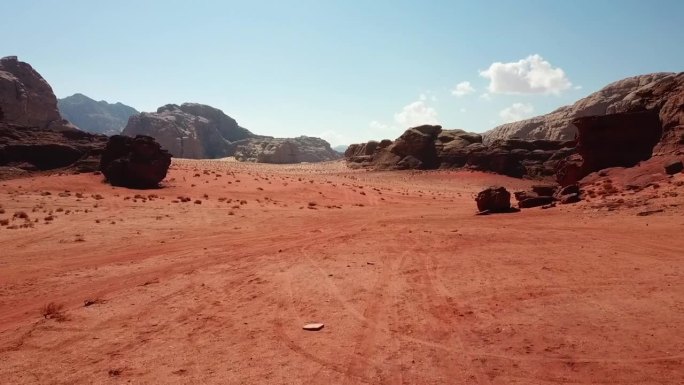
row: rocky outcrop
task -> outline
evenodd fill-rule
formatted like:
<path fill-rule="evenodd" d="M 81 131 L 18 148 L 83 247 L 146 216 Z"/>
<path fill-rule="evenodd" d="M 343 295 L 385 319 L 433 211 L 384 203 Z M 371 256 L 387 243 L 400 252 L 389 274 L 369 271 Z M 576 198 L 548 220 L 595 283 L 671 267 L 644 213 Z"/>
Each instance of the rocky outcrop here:
<path fill-rule="evenodd" d="M 159 108 L 156 113 L 142 113 L 131 117 L 122 134 L 131 136 L 136 135 L 147 135 L 153 137 L 176 157 L 202 159 L 223 158 L 232 156 L 241 161 L 272 163 L 290 163 L 327 161 L 341 158 L 340 154 L 333 150 L 327 142 L 321 139 L 303 136 L 296 138 L 276 138 L 256 135 L 238 125 L 235 120 L 224 114 L 221 110 L 201 104 L 185 103 L 179 106 L 171 104 Z"/>
<path fill-rule="evenodd" d="M 171 155 L 158 144 L 152 137 L 139 135 L 134 138 L 120 135 L 111 136 L 101 156 L 100 169 L 108 182 L 114 186 L 145 189 L 158 187 L 160 182 L 165 178 L 171 162 Z"/>
<path fill-rule="evenodd" d="M 206 105 L 191 103 L 185 103 L 181 105 L 170 104 L 158 108 L 156 113 L 143 113 L 131 116 L 122 134 L 127 136 L 146 135 L 154 138 L 175 157 L 200 159 L 205 158 L 221 158 L 231 156 L 235 150 L 237 141 L 257 137 L 248 130 L 239 126 L 235 120 L 226 115 L 220 110 Z"/>
<path fill-rule="evenodd" d="M 573 124 L 578 128 L 579 132 L 577 149 L 584 162 L 584 167 L 589 172 L 611 167 L 631 167 L 642 161 L 649 159 L 652 155 L 653 149 L 660 139 L 662 131 L 658 115 L 652 111 L 642 111 L 581 118 L 574 120 Z"/>
<path fill-rule="evenodd" d="M 106 142 L 106 137 L 87 133 L 76 130 L 56 131 L 43 128 L 21 126 L 0 122 L 0 167 L 18 168 L 28 171 L 42 171 L 68 167 L 81 172 L 96 171 L 101 152 Z"/>
<path fill-rule="evenodd" d="M 61 117 L 57 108 L 57 101 L 52 89 L 45 79 L 27 63 L 19 61 L 16 56 L 10 56 L 0 59 L 0 121 L 18 126 L 34 127 L 42 129 L 59 130 L 73 130 L 76 128 Z"/>
<path fill-rule="evenodd" d="M 408 130 L 395 141 L 384 140 L 380 142 L 372 141 L 367 143 L 351 145 L 346 151 L 345 156 L 350 167 L 363 167 L 381 170 L 455 168 L 465 167 L 476 170 L 489 171 L 515 177 L 546 177 L 554 175 L 559 161 L 574 152 L 574 142 L 542 140 L 527 141 L 514 139 L 494 141 L 488 145 L 483 144 L 481 135 L 458 130 L 442 130 L 440 126 L 419 126 Z"/>
<path fill-rule="evenodd" d="M 57 100 L 48 83 L 28 64 L 20 61 L 15 57 L 0 58 L 0 169 L 0 177 L 19 174 L 15 170 L 38 171 L 67 168 L 79 171 L 95 171 L 99 162 L 99 156 L 106 142 L 106 137 L 87 133 L 80 131 L 63 119 L 57 110 Z"/>
<path fill-rule="evenodd" d="M 256 139 L 251 139 L 239 142 L 235 151 L 234 155 L 237 160 L 251 162 L 282 164 L 288 164 L 306 162 L 310 163 L 334 160 L 341 158 L 341 154 L 332 149 L 329 143 L 324 140 L 312 137 L 301 136 L 296 138 L 271 138 L 267 137 Z"/>
<path fill-rule="evenodd" d="M 96 101 L 82 94 L 78 93 L 71 96 L 58 100 L 57 106 L 62 117 L 66 119 L 83 131 L 99 134 L 112 135 L 120 134 L 126 125 L 130 116 L 138 114 L 138 111 L 131 107 L 120 103 L 111 104 L 105 101 Z"/>
<path fill-rule="evenodd" d="M 535 139 L 566 140 L 574 139 L 578 132 L 572 121 L 580 117 L 596 116 L 644 110 L 661 110 L 671 94 L 677 93 L 676 89 L 681 88 L 684 81 L 684 73 L 655 73 L 627 78 L 613 83 L 569 106 L 562 107 L 548 114 L 517 122 L 510 123 L 499 126 L 484 134 L 485 144 L 498 139 L 518 138 L 530 140 Z M 668 107 L 667 111 L 676 110 L 677 103 Z M 681 106 L 681 100 L 678 105 Z"/>
<path fill-rule="evenodd" d="M 518 202 L 519 209 L 536 207 L 549 208 L 555 206 L 556 202 L 563 204 L 570 204 L 579 202 L 581 199 L 581 193 L 578 185 L 570 185 L 565 187 L 561 187 L 557 185 L 533 185 L 531 191 L 517 191 L 513 194 Z"/>

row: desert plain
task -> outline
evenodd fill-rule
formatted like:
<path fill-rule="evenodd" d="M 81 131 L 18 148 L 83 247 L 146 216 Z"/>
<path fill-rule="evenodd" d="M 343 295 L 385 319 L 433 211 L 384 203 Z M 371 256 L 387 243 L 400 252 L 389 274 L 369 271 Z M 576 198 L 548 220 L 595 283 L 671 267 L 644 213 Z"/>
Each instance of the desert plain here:
<path fill-rule="evenodd" d="M 534 182 L 464 170 L 381 172 L 347 169 L 343 162 L 287 166 L 175 159 L 161 190 L 133 190 L 106 185 L 101 175 L 89 173 L 74 175 L 48 174 L 0 182 L 0 270 L 0 382 L 10 384 L 137 383 L 320 384 L 684 384 L 684 195 L 676 194 L 684 179 L 680 172 L 667 187 L 655 185 L 640 192 L 604 195 L 598 191 L 579 204 L 493 215 L 475 215 L 474 194 L 494 183 L 512 190 L 529 188 Z M 324 323 L 320 331 L 302 330 L 310 322 Z"/>

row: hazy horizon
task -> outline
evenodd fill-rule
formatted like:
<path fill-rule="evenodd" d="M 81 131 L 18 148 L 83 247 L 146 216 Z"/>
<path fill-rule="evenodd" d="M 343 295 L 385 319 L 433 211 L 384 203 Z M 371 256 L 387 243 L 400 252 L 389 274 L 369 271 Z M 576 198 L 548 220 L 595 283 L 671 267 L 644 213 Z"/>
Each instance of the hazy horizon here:
<path fill-rule="evenodd" d="M 683 33 L 678 18 L 684 10 L 682 1 L 662 1 L 655 5 L 637 1 L 578 1 L 570 3 L 530 1 L 477 3 L 378 1 L 372 3 L 311 1 L 209 2 L 198 4 L 174 1 L 120 2 L 105 4 L 80 1 L 12 1 L 3 8 L 10 17 L 0 25 L 0 32 L 13 38 L 4 42 L 0 56 L 15 55 L 32 65 L 49 82 L 59 99 L 79 92 L 97 101 L 120 102 L 142 111 L 154 111 L 160 106 L 171 103 L 197 102 L 219 108 L 254 133 L 276 136 L 318 136 L 335 146 L 374 139 L 395 138 L 408 126 L 424 123 L 439 123 L 446 127 L 482 132 L 503 123 L 546 113 L 583 97 L 618 79 L 646 73 L 683 71 L 684 53 L 678 48 Z"/>

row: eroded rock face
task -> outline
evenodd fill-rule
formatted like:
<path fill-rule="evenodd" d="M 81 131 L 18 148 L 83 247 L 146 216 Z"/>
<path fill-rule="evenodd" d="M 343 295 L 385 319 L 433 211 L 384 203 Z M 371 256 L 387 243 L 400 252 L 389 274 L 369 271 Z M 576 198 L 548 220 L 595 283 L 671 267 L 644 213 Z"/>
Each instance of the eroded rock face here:
<path fill-rule="evenodd" d="M 243 141 L 238 144 L 234 155 L 237 160 L 251 162 L 282 164 L 289 164 L 305 162 L 320 162 L 334 160 L 341 158 L 341 154 L 332 149 L 329 143 L 324 140 L 312 137 L 301 136 L 296 138 L 271 138 L 267 137 Z"/>
<path fill-rule="evenodd" d="M 512 138 L 531 139 L 572 140 L 578 133 L 577 129 L 571 122 L 577 118 L 629 112 L 645 110 L 664 111 L 662 116 L 663 122 L 668 121 L 678 133 L 682 133 L 681 102 L 671 101 L 665 109 L 666 103 L 676 94 L 681 95 L 681 90 L 684 85 L 684 73 L 652 73 L 628 78 L 615 82 L 569 106 L 562 107 L 548 114 L 517 122 L 501 125 L 484 134 L 484 142 L 489 143 L 495 140 Z"/>
<path fill-rule="evenodd" d="M 221 158 L 231 156 L 235 150 L 237 141 L 257 137 L 248 130 L 239 126 L 235 120 L 226 115 L 220 110 L 206 105 L 191 103 L 185 103 L 179 106 L 174 104 L 162 106 L 154 113 L 143 113 L 131 116 L 121 134 L 129 136 L 144 135 L 153 137 L 175 157 L 202 159 L 207 158 Z"/>
<path fill-rule="evenodd" d="M 102 154 L 100 165 L 100 169 L 108 182 L 114 186 L 145 189 L 159 187 L 159 183 L 165 178 L 171 162 L 171 155 L 158 144 L 152 137 L 139 135 L 134 138 L 120 135 L 110 137 Z"/>
<path fill-rule="evenodd" d="M 45 79 L 27 63 L 19 61 L 14 55 L 0 59 L 0 108 L 2 112 L 4 122 L 21 126 L 28 126 L 42 128 L 48 128 L 52 122 L 61 123 L 62 119 L 58 111 L 56 98 L 50 86 Z"/>
<path fill-rule="evenodd" d="M 69 131 L 55 131 L 43 128 L 21 126 L 0 122 L 0 166 L 18 168 L 30 171 L 41 171 L 69 167 L 82 172 L 97 170 L 97 165 L 102 150 L 106 142 L 106 137 L 82 132 L 77 130 Z"/>
<path fill-rule="evenodd" d="M 642 111 L 581 118 L 574 120 L 573 124 L 579 129 L 578 152 L 584 160 L 584 169 L 589 172 L 611 167 L 631 167 L 642 161 L 649 159 L 652 155 L 655 145 L 659 142 L 662 132 L 658 114 L 652 111 Z"/>
<path fill-rule="evenodd" d="M 106 137 L 81 132 L 68 122 L 62 119 L 57 109 L 57 100 L 49 85 L 42 76 L 28 64 L 20 61 L 15 57 L 0 58 L 0 167 L 8 169 L 19 169 L 27 171 L 38 171 L 67 168 L 79 171 L 93 171 L 97 169 L 99 155 L 106 142 Z M 3 170 L 0 177 L 6 176 Z M 18 175 L 14 171 L 10 175 Z"/>

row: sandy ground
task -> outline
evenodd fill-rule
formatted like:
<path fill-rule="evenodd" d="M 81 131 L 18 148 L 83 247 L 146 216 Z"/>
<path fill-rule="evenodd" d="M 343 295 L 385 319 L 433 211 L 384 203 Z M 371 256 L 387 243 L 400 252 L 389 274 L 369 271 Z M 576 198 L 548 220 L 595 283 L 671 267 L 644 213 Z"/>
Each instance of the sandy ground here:
<path fill-rule="evenodd" d="M 0 182 L 0 218 L 10 222 L 0 228 L 0 382 L 4 384 L 41 383 L 402 384 L 683 384 L 684 374 L 684 195 L 655 189 L 640 195 L 641 206 L 603 209 L 596 201 L 511 214 L 475 216 L 474 195 L 483 187 L 499 182 L 511 190 L 528 187 L 529 182 L 485 174 L 460 171 L 379 173 L 346 170 L 342 164 L 283 166 L 176 160 L 163 189 L 139 191 L 108 187 L 97 174 L 57 175 Z M 319 332 L 301 330 L 307 322 L 322 322 L 326 326 Z M 57 306 L 45 319 L 42 309 L 51 302 Z M 653 208 L 664 211 L 636 215 Z"/>

